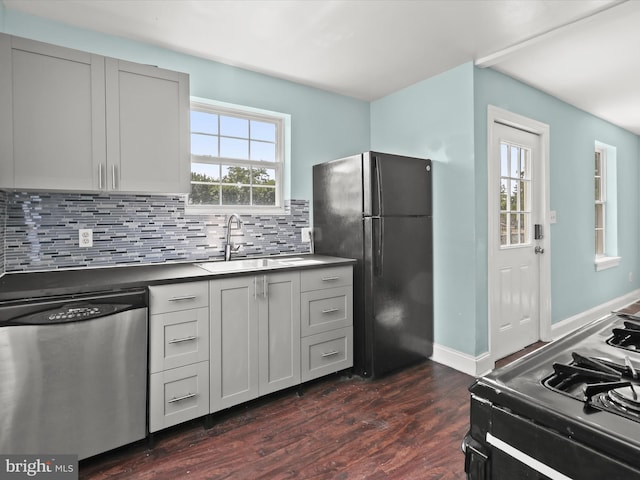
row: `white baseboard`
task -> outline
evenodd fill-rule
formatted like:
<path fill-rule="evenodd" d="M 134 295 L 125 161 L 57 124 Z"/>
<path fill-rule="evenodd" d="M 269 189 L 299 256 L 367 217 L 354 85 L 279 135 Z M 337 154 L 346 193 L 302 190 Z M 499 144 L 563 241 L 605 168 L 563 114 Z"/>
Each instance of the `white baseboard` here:
<path fill-rule="evenodd" d="M 490 360 L 488 352 L 476 357 L 470 355 L 439 344 L 434 344 L 433 351 L 432 360 L 455 369 L 462 372 L 475 377 L 490 370 L 493 366 Z"/>
<path fill-rule="evenodd" d="M 639 289 L 575 315 L 556 323 L 551 326 L 551 333 L 553 341 L 560 338 L 580 327 L 605 316 L 612 312 L 640 299 L 640 289 Z M 439 344 L 434 344 L 432 360 L 467 374 L 475 377 L 483 375 L 493 369 L 494 365 L 489 352 L 485 352 L 476 357 Z"/>
<path fill-rule="evenodd" d="M 640 299 L 640 289 L 634 291 L 619 297 L 580 313 L 567 318 L 552 325 L 551 330 L 552 339 L 556 340 L 564 336 L 582 326 L 608 315 L 613 311 L 621 308 Z"/>

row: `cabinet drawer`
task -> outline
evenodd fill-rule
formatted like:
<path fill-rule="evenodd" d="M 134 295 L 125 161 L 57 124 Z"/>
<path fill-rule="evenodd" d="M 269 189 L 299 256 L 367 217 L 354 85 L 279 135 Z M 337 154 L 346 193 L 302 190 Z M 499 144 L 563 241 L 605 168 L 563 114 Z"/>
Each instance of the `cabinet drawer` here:
<path fill-rule="evenodd" d="M 352 266 L 342 266 L 338 267 L 305 270 L 301 271 L 301 291 L 306 291 L 352 285 L 353 279 Z"/>
<path fill-rule="evenodd" d="M 209 410 L 209 361 L 199 363 L 157 373 L 151 375 L 150 380 L 149 419 L 149 431 L 153 432 L 208 414 Z"/>
<path fill-rule="evenodd" d="M 303 382 L 345 369 L 353 366 L 353 331 L 351 327 L 339 329 L 302 338 L 301 343 L 302 368 L 301 374 Z"/>
<path fill-rule="evenodd" d="M 158 286 L 153 286 L 149 288 L 150 298 L 150 314 L 165 313 L 196 308 L 207 307 L 209 303 L 208 296 L 208 281 L 201 282 L 189 282 Z"/>
<path fill-rule="evenodd" d="M 209 359 L 209 309 L 205 307 L 196 309 L 152 315 L 150 322 L 150 372 L 154 373 L 164 370 L 204 361 Z"/>
<path fill-rule="evenodd" d="M 302 336 L 306 336 L 352 325 L 353 299 L 352 290 L 352 286 L 310 291 L 302 293 L 301 298 L 301 332 Z"/>

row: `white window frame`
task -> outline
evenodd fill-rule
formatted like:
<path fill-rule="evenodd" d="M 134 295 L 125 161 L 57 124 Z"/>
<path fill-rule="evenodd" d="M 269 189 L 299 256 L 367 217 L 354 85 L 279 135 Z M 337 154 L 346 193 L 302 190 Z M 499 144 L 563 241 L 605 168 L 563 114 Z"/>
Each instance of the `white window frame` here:
<path fill-rule="evenodd" d="M 186 214 L 221 214 L 234 213 L 251 215 L 270 214 L 281 214 L 285 211 L 284 204 L 284 199 L 289 190 L 290 166 L 290 115 L 271 111 L 226 103 L 191 96 L 191 110 L 207 111 L 216 114 L 240 117 L 244 119 L 273 122 L 277 125 L 276 140 L 276 162 L 268 162 L 220 157 L 215 157 L 217 161 L 211 163 L 244 167 L 253 166 L 267 168 L 275 170 L 275 178 L 276 182 L 275 191 L 275 205 L 193 205 L 189 203 L 187 195 L 185 210 Z"/>
<path fill-rule="evenodd" d="M 615 168 L 616 158 L 616 148 L 597 141 L 595 142 L 594 157 L 596 153 L 600 155 L 600 174 L 599 179 L 600 185 L 600 198 L 596 200 L 594 191 L 594 243 L 595 265 L 596 272 L 618 266 L 622 258 L 617 255 L 617 224 L 615 216 L 611 216 L 611 208 L 617 208 L 610 205 L 611 201 L 610 195 L 617 196 L 615 183 L 616 179 L 616 172 Z M 602 252 L 598 252 L 596 236 L 597 225 L 595 205 L 602 204 L 602 219 L 603 245 Z M 595 182 L 598 178 L 595 174 L 595 167 L 594 170 L 594 188 L 595 190 Z"/>
<path fill-rule="evenodd" d="M 600 193 L 599 198 L 595 198 L 595 211 L 599 205 L 601 206 L 602 216 L 602 222 L 600 226 L 598 224 L 596 212 L 594 225 L 596 237 L 595 246 L 595 252 L 596 258 L 605 256 L 606 248 L 606 150 L 596 145 L 594 155 L 594 159 L 599 156 L 599 175 L 597 170 L 594 169 L 594 188 L 597 181 L 599 191 Z M 598 231 L 602 231 L 602 250 L 599 251 L 598 246 L 597 235 Z"/>

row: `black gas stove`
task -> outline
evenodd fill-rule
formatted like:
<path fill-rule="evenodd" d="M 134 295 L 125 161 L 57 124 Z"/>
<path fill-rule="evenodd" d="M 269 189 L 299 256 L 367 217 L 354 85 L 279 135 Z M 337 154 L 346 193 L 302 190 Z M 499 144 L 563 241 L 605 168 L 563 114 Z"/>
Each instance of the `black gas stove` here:
<path fill-rule="evenodd" d="M 608 479 L 640 479 L 640 315 L 640 303 L 588 325 L 503 368 L 478 379 L 471 387 L 471 428 L 463 443 L 465 454 L 465 469 L 469 479 L 554 479 L 563 480 Z"/>

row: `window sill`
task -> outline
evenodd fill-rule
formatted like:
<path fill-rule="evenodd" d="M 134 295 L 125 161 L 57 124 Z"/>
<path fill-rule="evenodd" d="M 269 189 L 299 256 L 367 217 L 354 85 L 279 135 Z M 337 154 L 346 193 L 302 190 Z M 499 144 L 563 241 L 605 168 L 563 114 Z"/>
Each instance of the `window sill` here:
<path fill-rule="evenodd" d="M 248 206 L 238 206 L 234 207 L 230 206 L 221 207 L 205 206 L 201 206 L 185 205 L 185 215 L 225 215 L 235 213 L 239 215 L 281 215 L 286 213 L 285 207 L 270 207 Z"/>
<path fill-rule="evenodd" d="M 615 267 L 619 265 L 621 257 L 600 256 L 596 258 L 595 263 L 595 267 L 596 271 L 600 271 Z"/>

